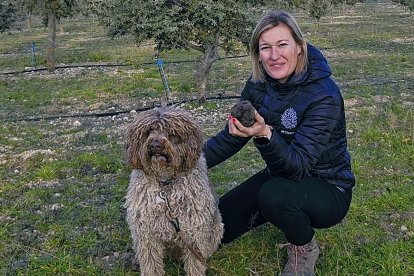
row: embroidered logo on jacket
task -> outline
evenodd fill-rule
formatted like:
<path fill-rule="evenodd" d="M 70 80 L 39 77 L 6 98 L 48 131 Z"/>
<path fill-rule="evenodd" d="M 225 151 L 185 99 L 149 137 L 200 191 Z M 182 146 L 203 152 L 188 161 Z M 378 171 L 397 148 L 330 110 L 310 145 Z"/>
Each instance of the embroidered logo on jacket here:
<path fill-rule="evenodd" d="M 292 108 L 287 108 L 283 113 L 281 117 L 281 122 L 283 126 L 287 129 L 292 129 L 296 127 L 297 125 L 297 115 L 296 111 Z"/>

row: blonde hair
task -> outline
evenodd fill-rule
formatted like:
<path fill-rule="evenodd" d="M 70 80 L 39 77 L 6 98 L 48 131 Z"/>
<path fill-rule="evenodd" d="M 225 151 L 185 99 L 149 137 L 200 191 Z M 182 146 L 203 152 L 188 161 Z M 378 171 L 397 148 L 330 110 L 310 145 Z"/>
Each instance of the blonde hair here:
<path fill-rule="evenodd" d="M 252 80 L 257 81 L 264 82 L 265 78 L 265 69 L 260 61 L 259 54 L 259 40 L 262 34 L 266 31 L 281 24 L 282 24 L 289 28 L 291 34 L 295 41 L 301 48 L 301 55 L 298 56 L 298 61 L 295 70 L 295 74 L 301 73 L 307 70 L 308 65 L 307 50 L 306 42 L 298 24 L 294 18 L 288 13 L 284 11 L 270 11 L 263 16 L 257 24 L 253 32 L 250 43 L 250 53 L 252 60 Z"/>

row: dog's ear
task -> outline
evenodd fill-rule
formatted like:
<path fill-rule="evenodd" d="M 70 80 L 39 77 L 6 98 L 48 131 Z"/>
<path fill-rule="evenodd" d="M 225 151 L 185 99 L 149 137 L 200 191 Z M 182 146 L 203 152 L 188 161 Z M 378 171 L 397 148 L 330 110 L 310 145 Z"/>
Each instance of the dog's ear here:
<path fill-rule="evenodd" d="M 147 132 L 147 128 L 152 124 L 148 122 L 155 111 L 145 111 L 138 114 L 131 123 L 127 126 L 126 133 L 124 148 L 125 148 L 125 162 L 133 169 L 142 169 L 142 165 L 140 160 L 139 151 L 144 139 L 143 135 Z"/>
<path fill-rule="evenodd" d="M 183 120 L 184 124 L 180 127 L 186 128 L 186 133 L 190 134 L 186 142 L 187 146 L 185 147 L 187 152 L 185 153 L 186 158 L 183 165 L 187 168 L 191 168 L 195 167 L 199 159 L 202 152 L 203 142 L 202 131 L 201 126 L 197 123 L 193 117 L 188 114 L 186 114 Z"/>
<path fill-rule="evenodd" d="M 193 134 L 188 141 L 190 151 L 188 157 L 185 161 L 187 163 L 185 167 L 191 168 L 195 166 L 196 166 L 201 154 L 202 154 L 203 140 L 201 133 L 201 129 L 199 128 L 194 128 L 194 131 L 192 131 Z"/>
<path fill-rule="evenodd" d="M 125 161 L 131 168 L 136 169 L 139 167 L 138 147 L 138 143 L 137 139 L 139 138 L 136 134 L 131 123 L 131 125 L 129 125 L 127 129 L 125 142 L 124 146 L 125 150 L 125 155 L 124 157 Z"/>
<path fill-rule="evenodd" d="M 141 148 L 147 138 L 148 133 L 156 122 L 159 121 L 160 116 L 162 112 L 162 108 L 156 108 L 144 111 L 137 114 L 132 122 L 128 126 L 126 131 L 125 144 L 125 161 L 134 169 L 143 169 L 143 167 L 140 154 Z"/>

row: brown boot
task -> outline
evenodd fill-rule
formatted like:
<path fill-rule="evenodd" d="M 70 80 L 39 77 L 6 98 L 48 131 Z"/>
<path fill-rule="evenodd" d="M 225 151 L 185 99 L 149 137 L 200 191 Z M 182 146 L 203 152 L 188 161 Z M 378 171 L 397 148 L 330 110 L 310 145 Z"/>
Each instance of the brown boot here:
<path fill-rule="evenodd" d="M 287 244 L 288 256 L 288 260 L 282 273 L 282 276 L 314 276 L 314 268 L 320 252 L 319 248 L 314 238 L 308 243 L 302 246 L 298 246 L 291 244 Z"/>

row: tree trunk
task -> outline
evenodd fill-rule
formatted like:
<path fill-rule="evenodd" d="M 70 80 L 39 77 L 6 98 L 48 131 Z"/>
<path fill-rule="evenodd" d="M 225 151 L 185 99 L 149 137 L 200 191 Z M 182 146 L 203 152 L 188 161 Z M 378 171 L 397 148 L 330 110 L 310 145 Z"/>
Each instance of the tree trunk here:
<path fill-rule="evenodd" d="M 209 72 L 214 62 L 219 59 L 218 48 L 219 47 L 218 42 L 218 35 L 214 44 L 208 44 L 204 45 L 204 54 L 200 62 L 197 66 L 195 75 L 196 85 L 197 96 L 200 103 L 205 102 L 206 98 L 206 90 Z"/>
<path fill-rule="evenodd" d="M 52 72 L 55 68 L 55 54 L 56 34 L 56 11 L 52 10 L 48 12 L 48 34 L 47 55 L 47 69 Z"/>
<path fill-rule="evenodd" d="M 27 28 L 30 29 L 32 28 L 32 15 L 30 11 L 27 16 Z"/>

